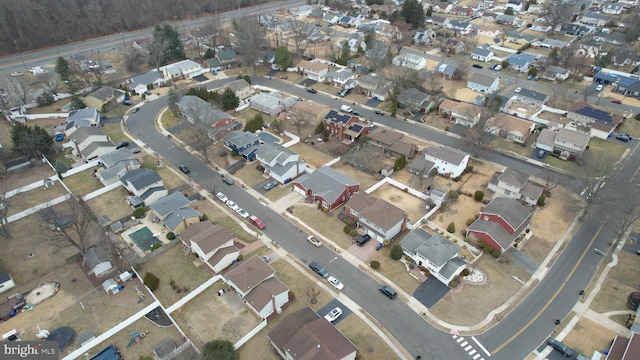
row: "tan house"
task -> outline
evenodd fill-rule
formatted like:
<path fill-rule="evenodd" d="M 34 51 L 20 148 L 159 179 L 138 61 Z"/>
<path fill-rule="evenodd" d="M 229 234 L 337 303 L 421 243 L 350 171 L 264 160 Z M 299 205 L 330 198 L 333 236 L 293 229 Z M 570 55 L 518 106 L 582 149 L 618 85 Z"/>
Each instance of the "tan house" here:
<path fill-rule="evenodd" d="M 416 144 L 408 142 L 403 139 L 404 135 L 401 133 L 386 127 L 380 126 L 371 131 L 368 136 L 369 140 L 368 143 L 378 146 L 384 149 L 385 152 L 389 153 L 393 156 L 400 156 L 404 155 L 408 160 L 414 157 L 418 150 Z"/>
<path fill-rule="evenodd" d="M 298 63 L 297 68 L 300 73 L 307 78 L 314 80 L 318 82 L 324 82 L 327 74 L 329 70 L 329 65 L 319 62 L 315 62 L 303 60 Z"/>
<path fill-rule="evenodd" d="M 103 109 L 103 106 L 107 104 L 111 101 L 119 102 L 123 100 L 125 93 L 124 91 L 107 86 L 104 86 L 99 89 L 93 92 L 88 95 L 83 99 L 86 105 L 90 108 Z"/>
<path fill-rule="evenodd" d="M 253 92 L 250 84 L 246 80 L 242 79 L 238 79 L 233 81 L 226 84 L 224 88 L 230 88 L 235 94 L 239 99 L 244 99 L 250 96 Z"/>
<path fill-rule="evenodd" d="M 215 272 L 217 273 L 230 266 L 238 257 L 241 251 L 234 244 L 236 237 L 221 225 L 212 223 L 208 221 L 203 221 L 191 225 L 179 235 L 180 238 L 185 248 L 183 253 L 193 253 Z"/>
<path fill-rule="evenodd" d="M 513 116 L 504 114 L 500 114 L 487 120 L 484 131 L 488 132 L 519 144 L 524 144 L 527 138 L 533 131 L 535 127 L 535 123 L 531 121 L 523 119 Z"/>
<path fill-rule="evenodd" d="M 438 115 L 447 118 L 447 120 L 463 126 L 472 127 L 476 125 L 479 120 L 482 113 L 482 108 L 476 105 L 464 102 L 458 102 L 446 99 L 440 103 L 438 110 Z"/>
<path fill-rule="evenodd" d="M 330 112 L 331 108 L 323 104 L 314 102 L 309 100 L 310 101 L 300 101 L 296 103 L 292 107 L 289 112 L 289 117 L 293 119 L 299 120 L 303 120 L 309 124 L 316 126 L 322 122 L 326 115 Z"/>
<path fill-rule="evenodd" d="M 392 239 L 407 228 L 408 216 L 407 212 L 384 200 L 375 197 L 365 192 L 358 192 L 352 196 L 345 205 L 345 214 L 352 219 L 356 220 L 358 228 L 362 230 L 380 243 L 393 240 Z"/>

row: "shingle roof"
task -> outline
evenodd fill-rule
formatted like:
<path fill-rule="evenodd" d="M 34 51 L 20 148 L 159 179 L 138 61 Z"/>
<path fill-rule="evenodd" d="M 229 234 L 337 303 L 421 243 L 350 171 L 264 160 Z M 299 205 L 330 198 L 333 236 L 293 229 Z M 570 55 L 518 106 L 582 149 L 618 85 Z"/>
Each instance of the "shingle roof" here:
<path fill-rule="evenodd" d="M 498 223 L 489 221 L 485 221 L 478 219 L 468 227 L 468 231 L 483 233 L 488 235 L 495 241 L 504 249 L 508 248 L 514 240 L 515 240 L 516 236 L 509 233 Z"/>
<path fill-rule="evenodd" d="M 495 198 L 480 212 L 484 214 L 495 214 L 501 217 L 514 229 L 518 229 L 526 220 L 530 218 L 531 213 L 528 209 L 515 199 L 509 198 Z"/>
<path fill-rule="evenodd" d="M 275 270 L 269 265 L 256 256 L 255 256 L 238 263 L 225 273 L 224 277 L 233 283 L 234 287 L 244 293 L 248 292 L 256 286 L 275 274 Z"/>
<path fill-rule="evenodd" d="M 107 136 L 99 128 L 91 126 L 92 127 L 82 127 L 77 129 L 73 133 L 68 136 L 69 139 L 73 141 L 77 144 L 80 144 L 92 136 Z"/>
<path fill-rule="evenodd" d="M 369 194 L 362 192 L 360 192 L 353 195 L 345 205 L 359 212 L 359 215 L 384 230 L 389 230 L 394 226 L 406 218 L 407 214 L 406 212 L 392 204 L 382 199 L 377 198 Z M 359 207 L 365 203 L 369 203 L 362 208 L 357 209 L 350 204 L 353 204 Z"/>
<path fill-rule="evenodd" d="M 473 83 L 487 87 L 490 87 L 496 82 L 497 78 L 479 73 L 475 72 L 477 73 L 473 73 L 471 77 L 468 81 L 471 83 Z"/>
<path fill-rule="evenodd" d="M 419 228 L 413 230 L 401 241 L 400 245 L 411 252 L 419 254 L 426 258 L 437 267 L 440 267 L 444 265 L 458 253 L 460 249 L 456 244 L 437 233 L 432 235 Z"/>
<path fill-rule="evenodd" d="M 152 184 L 163 180 L 160 176 L 155 170 L 151 170 L 143 168 L 137 168 L 139 169 L 132 170 L 123 175 L 120 179 L 125 186 L 129 182 L 136 189 L 142 189 Z"/>
<path fill-rule="evenodd" d="M 182 241 L 190 246 L 191 242 L 196 243 L 205 254 L 207 254 L 217 249 L 225 243 L 235 238 L 226 228 L 219 224 L 214 224 L 208 221 L 203 221 L 189 225 L 179 236 Z"/>
<path fill-rule="evenodd" d="M 167 215 L 174 211 L 191 203 L 191 201 L 181 193 L 177 191 L 159 199 L 150 206 L 152 210 L 162 217 Z"/>
<path fill-rule="evenodd" d="M 463 161 L 469 154 L 465 153 L 461 151 L 444 145 L 434 146 L 425 149 L 424 151 L 425 155 L 427 155 L 437 159 L 443 160 L 451 164 L 460 165 Z"/>
<path fill-rule="evenodd" d="M 518 94 L 519 97 L 525 97 L 537 100 L 538 101 L 545 101 L 548 97 L 548 95 L 543 93 L 538 92 L 534 90 L 531 90 L 526 88 L 522 88 Z"/>
<path fill-rule="evenodd" d="M 356 181 L 327 166 L 322 166 L 310 174 L 306 174 L 295 181 L 306 189 L 311 189 L 314 195 L 324 197 L 329 203 L 334 203 L 347 187 L 360 184 Z"/>
<path fill-rule="evenodd" d="M 250 144 L 255 144 L 253 143 L 259 142 L 260 138 L 257 134 L 251 132 L 239 130 L 233 130 L 223 137 L 224 141 L 228 142 L 233 144 L 239 148 L 242 148 Z"/>
<path fill-rule="evenodd" d="M 273 301 L 273 297 L 281 294 L 289 290 L 289 288 L 274 276 L 263 281 L 253 288 L 244 298 L 246 302 L 258 311 L 262 310 L 268 304 Z"/>
<path fill-rule="evenodd" d="M 529 175 L 510 168 L 506 168 L 498 177 L 498 181 L 501 181 L 511 185 L 519 189 L 523 188 L 529 179 Z"/>

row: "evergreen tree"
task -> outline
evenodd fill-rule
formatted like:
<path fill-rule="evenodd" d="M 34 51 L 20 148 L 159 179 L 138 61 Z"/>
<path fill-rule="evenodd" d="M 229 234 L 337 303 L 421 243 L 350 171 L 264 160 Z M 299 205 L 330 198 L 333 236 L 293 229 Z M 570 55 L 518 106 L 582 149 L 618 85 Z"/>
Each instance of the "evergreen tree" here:
<path fill-rule="evenodd" d="M 203 348 L 202 353 L 202 360 L 238 360 L 239 356 L 230 341 L 218 339 L 206 343 Z"/>
<path fill-rule="evenodd" d="M 63 81 L 68 82 L 71 78 L 72 74 L 72 70 L 70 65 L 68 61 L 62 57 L 60 55 L 56 61 L 55 70 Z"/>
<path fill-rule="evenodd" d="M 180 94 L 175 89 L 171 88 L 168 93 L 168 106 L 174 116 L 177 116 L 179 113 L 179 108 L 177 104 L 180 99 Z"/>
<path fill-rule="evenodd" d="M 158 68 L 172 62 L 185 59 L 184 45 L 180 39 L 180 36 L 177 30 L 170 25 L 165 23 L 165 24 L 156 26 L 153 33 L 153 40 L 149 47 L 149 52 L 151 63 L 154 66 Z"/>
<path fill-rule="evenodd" d="M 31 127 L 21 123 L 16 123 L 11 130 L 12 150 L 15 154 L 23 156 L 37 157 L 51 153 L 53 149 L 53 137 L 43 128 L 39 126 Z"/>
<path fill-rule="evenodd" d="M 424 25 L 424 20 L 425 16 L 423 6 L 416 0 L 406 0 L 403 5 L 401 12 L 402 17 L 404 18 L 405 22 L 412 24 L 415 29 Z"/>
<path fill-rule="evenodd" d="M 227 87 L 222 94 L 220 98 L 220 105 L 223 111 L 234 109 L 239 106 L 239 99 L 237 95 L 236 95 L 234 91 Z"/>
<path fill-rule="evenodd" d="M 275 55 L 274 62 L 281 70 L 285 70 L 290 67 L 292 66 L 293 60 L 292 62 L 292 57 L 288 50 L 286 46 L 281 46 L 277 48 Z"/>

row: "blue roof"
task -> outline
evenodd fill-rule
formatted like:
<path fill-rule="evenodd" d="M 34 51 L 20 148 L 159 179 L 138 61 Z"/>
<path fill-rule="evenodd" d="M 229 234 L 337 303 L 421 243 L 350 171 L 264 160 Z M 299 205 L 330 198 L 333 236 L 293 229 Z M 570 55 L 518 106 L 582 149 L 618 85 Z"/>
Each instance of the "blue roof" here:
<path fill-rule="evenodd" d="M 359 124 L 356 124 L 352 125 L 349 129 L 355 132 L 360 132 L 363 128 L 363 126 Z"/>
<path fill-rule="evenodd" d="M 118 360 L 122 359 L 122 358 L 116 347 L 114 345 L 110 345 L 110 346 L 104 349 L 99 353 L 90 359 L 93 360 Z"/>
<path fill-rule="evenodd" d="M 595 74 L 594 79 L 595 80 L 601 80 L 613 82 L 617 80 L 618 78 L 617 76 L 609 74 L 601 73 L 603 72 L 599 72 Z"/>
<path fill-rule="evenodd" d="M 640 82 L 640 80 L 628 77 L 620 77 L 618 80 L 618 86 L 627 88 L 628 87 Z"/>
<path fill-rule="evenodd" d="M 325 117 L 326 120 L 329 120 L 334 123 L 345 123 L 345 124 L 351 119 L 351 115 L 343 114 L 338 112 L 334 110 L 331 110 Z"/>
<path fill-rule="evenodd" d="M 342 22 L 348 22 L 352 19 L 348 16 L 344 16 L 339 20 Z"/>
<path fill-rule="evenodd" d="M 600 122 L 606 123 L 608 124 L 612 122 L 612 118 L 611 114 L 605 111 L 588 107 L 583 107 L 583 108 L 577 110 L 575 113 L 589 117 L 597 120 Z"/>

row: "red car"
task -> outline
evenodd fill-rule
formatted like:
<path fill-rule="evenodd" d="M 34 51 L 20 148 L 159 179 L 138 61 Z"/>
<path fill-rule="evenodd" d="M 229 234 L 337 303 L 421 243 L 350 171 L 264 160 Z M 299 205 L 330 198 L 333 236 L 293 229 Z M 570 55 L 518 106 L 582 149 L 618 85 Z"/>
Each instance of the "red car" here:
<path fill-rule="evenodd" d="M 620 100 L 615 99 L 610 101 L 613 103 L 618 104 L 622 104 L 622 101 Z"/>
<path fill-rule="evenodd" d="M 256 216 L 253 216 L 253 215 L 249 217 L 250 221 L 257 227 L 262 230 L 263 229 L 264 229 L 266 225 L 265 224 L 261 219 Z"/>

